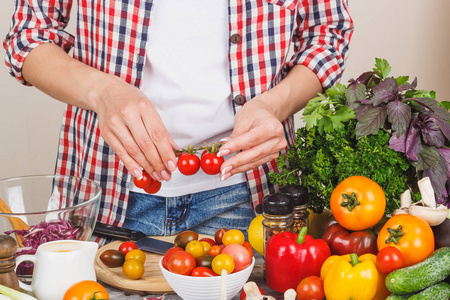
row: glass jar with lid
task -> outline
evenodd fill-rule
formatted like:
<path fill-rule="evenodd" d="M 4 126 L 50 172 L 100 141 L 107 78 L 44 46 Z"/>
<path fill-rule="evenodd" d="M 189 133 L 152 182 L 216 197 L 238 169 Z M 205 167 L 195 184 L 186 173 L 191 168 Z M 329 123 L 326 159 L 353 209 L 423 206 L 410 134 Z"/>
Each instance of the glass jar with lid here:
<path fill-rule="evenodd" d="M 292 233 L 299 233 L 302 227 L 308 227 L 309 223 L 308 221 L 309 217 L 309 212 L 307 208 L 308 198 L 308 191 L 306 187 L 299 185 L 286 185 L 278 191 L 283 194 L 290 195 L 293 199 L 293 221 L 294 223 L 292 229 Z"/>
<path fill-rule="evenodd" d="M 294 210 L 293 205 L 294 201 L 292 197 L 286 194 L 274 193 L 275 194 L 268 195 L 263 198 L 263 214 L 264 218 L 263 222 L 264 238 L 264 254 L 266 245 L 270 238 L 275 234 L 286 231 L 292 231 Z"/>

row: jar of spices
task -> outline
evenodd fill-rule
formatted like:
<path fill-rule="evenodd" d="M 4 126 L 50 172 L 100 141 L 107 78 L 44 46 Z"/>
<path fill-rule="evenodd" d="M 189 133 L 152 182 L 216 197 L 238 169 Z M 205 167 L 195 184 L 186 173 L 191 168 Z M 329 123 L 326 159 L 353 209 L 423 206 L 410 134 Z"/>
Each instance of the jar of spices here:
<path fill-rule="evenodd" d="M 268 195 L 263 198 L 263 213 L 264 219 L 262 223 L 264 232 L 264 252 L 267 243 L 271 237 L 275 234 L 286 231 L 291 231 L 293 224 L 293 205 L 294 201 L 292 197 L 288 195 L 279 193 Z"/>
<path fill-rule="evenodd" d="M 308 221 L 309 217 L 309 212 L 307 208 L 308 198 L 308 191 L 306 187 L 299 185 L 286 185 L 279 190 L 280 193 L 289 195 L 293 197 L 294 205 L 293 203 L 294 209 L 293 207 L 294 213 L 293 218 L 294 224 L 292 230 L 293 233 L 299 233 L 302 227 L 308 227 L 309 223 Z"/>

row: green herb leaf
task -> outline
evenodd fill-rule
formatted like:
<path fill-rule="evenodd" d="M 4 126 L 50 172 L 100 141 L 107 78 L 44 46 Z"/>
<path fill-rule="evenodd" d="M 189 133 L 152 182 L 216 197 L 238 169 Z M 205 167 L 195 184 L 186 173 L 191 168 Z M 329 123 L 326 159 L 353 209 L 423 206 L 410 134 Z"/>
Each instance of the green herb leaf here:
<path fill-rule="evenodd" d="M 375 61 L 375 68 L 372 70 L 376 72 L 376 74 L 382 79 L 384 79 L 388 77 L 391 71 L 391 68 L 387 60 L 383 59 L 376 58 Z"/>

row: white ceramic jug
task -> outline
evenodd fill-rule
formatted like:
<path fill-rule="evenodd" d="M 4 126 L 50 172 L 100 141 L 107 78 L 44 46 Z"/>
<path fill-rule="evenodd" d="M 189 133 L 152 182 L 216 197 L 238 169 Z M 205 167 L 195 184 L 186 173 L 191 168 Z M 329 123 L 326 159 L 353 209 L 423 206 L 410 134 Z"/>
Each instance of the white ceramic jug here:
<path fill-rule="evenodd" d="M 38 247 L 35 255 L 21 255 L 16 258 L 16 268 L 21 262 L 30 261 L 34 263 L 34 267 L 31 285 L 19 282 L 21 288 L 34 294 L 40 300 L 61 300 L 69 287 L 78 282 L 84 280 L 96 280 L 94 264 L 95 256 L 98 248 L 98 244 L 94 242 L 71 240 L 63 240 L 59 241 L 47 242 Z"/>

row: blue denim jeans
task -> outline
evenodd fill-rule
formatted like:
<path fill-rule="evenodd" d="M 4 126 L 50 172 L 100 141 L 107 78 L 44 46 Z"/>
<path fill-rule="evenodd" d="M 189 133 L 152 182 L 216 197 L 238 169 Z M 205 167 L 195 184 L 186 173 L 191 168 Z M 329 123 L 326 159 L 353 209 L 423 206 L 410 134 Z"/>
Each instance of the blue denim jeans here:
<path fill-rule="evenodd" d="M 214 235 L 217 229 L 224 227 L 230 229 L 239 229 L 247 236 L 247 229 L 251 221 L 255 216 L 251 205 L 250 194 L 247 188 L 247 183 L 244 182 L 239 184 L 207 191 L 176 197 L 164 197 L 140 193 L 130 192 L 125 222 L 123 226 L 130 229 L 141 231 L 149 235 L 173 235 L 189 229 L 199 233 L 210 235 Z"/>

